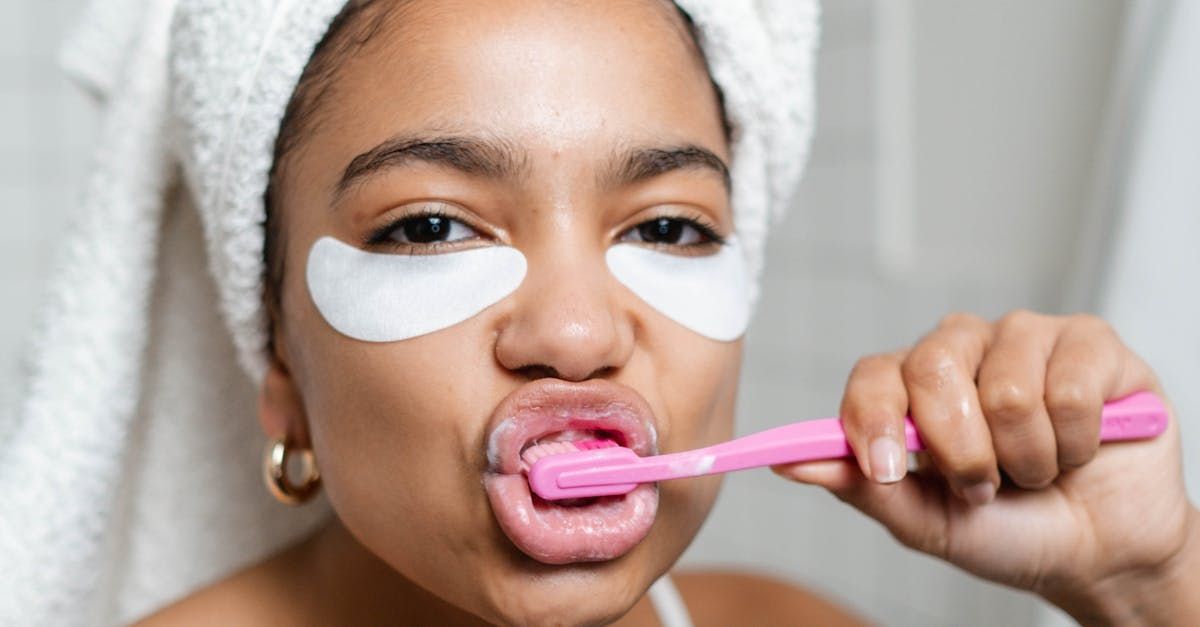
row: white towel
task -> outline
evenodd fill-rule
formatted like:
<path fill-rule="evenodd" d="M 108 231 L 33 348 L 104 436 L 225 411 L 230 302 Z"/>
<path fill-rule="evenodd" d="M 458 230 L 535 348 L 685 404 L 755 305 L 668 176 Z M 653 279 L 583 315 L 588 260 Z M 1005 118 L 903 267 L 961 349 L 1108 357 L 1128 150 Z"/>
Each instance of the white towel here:
<path fill-rule="evenodd" d="M 255 420 L 254 394 L 264 369 L 264 313 L 260 307 L 263 197 L 279 120 L 310 53 L 345 0 L 93 0 L 62 57 L 69 70 L 97 94 L 105 110 L 95 165 L 56 274 L 35 350 L 29 393 L 17 415 L 3 422 L 0 454 L 0 624 L 90 625 L 129 621 L 263 556 L 312 529 L 329 511 L 322 501 L 298 510 L 276 505 L 261 487 L 258 463 L 263 440 Z M 769 217 L 788 207 L 805 159 L 813 122 L 813 64 L 817 35 L 816 0 L 678 0 L 697 22 L 714 77 L 724 90 L 735 133 L 733 172 L 735 223 L 757 277 Z"/>

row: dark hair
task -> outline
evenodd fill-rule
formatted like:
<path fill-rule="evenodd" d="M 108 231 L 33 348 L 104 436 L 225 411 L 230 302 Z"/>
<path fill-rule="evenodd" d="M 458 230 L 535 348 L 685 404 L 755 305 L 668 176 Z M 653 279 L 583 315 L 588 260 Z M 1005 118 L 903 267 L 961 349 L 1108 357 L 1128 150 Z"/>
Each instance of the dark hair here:
<path fill-rule="evenodd" d="M 270 358 L 277 361 L 274 331 L 281 318 L 281 292 L 285 256 L 279 186 L 288 157 L 299 144 L 301 138 L 319 122 L 320 104 L 335 86 L 334 76 L 341 62 L 365 46 L 385 23 L 407 4 L 410 0 L 349 0 L 331 22 L 325 34 L 316 45 L 287 105 L 274 146 L 272 164 L 263 200 L 265 209 L 263 259 L 263 303 L 268 313 L 267 346 Z M 701 43 L 701 35 L 691 17 L 672 0 L 664 0 L 670 3 L 681 20 L 689 42 L 705 67 L 709 67 Z M 723 92 L 709 77 L 716 96 L 726 141 L 730 141 L 733 130 L 726 113 Z"/>

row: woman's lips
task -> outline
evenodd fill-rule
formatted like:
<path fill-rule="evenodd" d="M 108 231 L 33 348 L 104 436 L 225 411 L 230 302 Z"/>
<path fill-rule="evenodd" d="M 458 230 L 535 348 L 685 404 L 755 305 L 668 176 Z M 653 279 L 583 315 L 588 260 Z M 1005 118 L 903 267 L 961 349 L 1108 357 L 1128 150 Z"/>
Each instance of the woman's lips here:
<path fill-rule="evenodd" d="M 539 379 L 516 389 L 497 406 L 489 426 L 488 451 L 489 469 L 483 481 L 495 516 L 502 530 L 521 551 L 543 563 L 556 564 L 614 559 L 625 553 L 644 538 L 654 521 L 658 499 L 657 486 L 646 483 L 625 496 L 599 498 L 589 504 L 569 506 L 547 502 L 531 494 L 526 478 L 520 471 L 521 448 L 539 438 L 564 431 L 601 431 L 643 456 L 656 453 L 656 436 L 650 410 L 643 397 L 628 387 L 602 380 L 574 383 L 556 379 Z"/>

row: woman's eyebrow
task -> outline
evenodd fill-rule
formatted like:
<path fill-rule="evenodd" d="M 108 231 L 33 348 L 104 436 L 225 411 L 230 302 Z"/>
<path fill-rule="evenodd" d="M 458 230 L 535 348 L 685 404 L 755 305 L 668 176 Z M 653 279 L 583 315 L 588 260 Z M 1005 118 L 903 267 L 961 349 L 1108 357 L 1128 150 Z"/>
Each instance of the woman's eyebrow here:
<path fill-rule="evenodd" d="M 505 140 L 462 136 L 425 136 L 401 135 L 389 139 L 353 158 L 346 167 L 335 189 L 335 200 L 355 184 L 387 169 L 401 166 L 414 161 L 446 166 L 471 175 L 497 179 L 523 177 L 528 171 L 528 160 L 524 152 Z"/>
<path fill-rule="evenodd" d="M 712 151 L 696 145 L 687 144 L 673 147 L 634 147 L 617 154 L 611 162 L 612 166 L 600 175 L 600 183 L 602 187 L 617 187 L 650 179 L 675 170 L 696 169 L 709 171 L 719 176 L 727 191 L 731 189 L 731 183 L 729 169 L 726 163 Z"/>
<path fill-rule="evenodd" d="M 470 175 L 496 179 L 525 177 L 529 170 L 528 156 L 511 142 L 500 139 L 455 135 L 435 136 L 400 135 L 391 138 L 356 156 L 348 164 L 334 190 L 334 202 L 356 184 L 384 170 L 401 166 L 415 161 L 446 166 Z M 713 152 L 697 145 L 687 144 L 667 147 L 647 146 L 629 148 L 615 155 L 609 166 L 598 174 L 601 187 L 613 188 L 640 182 L 675 170 L 694 169 L 707 170 L 720 177 L 727 191 L 731 188 L 729 169 L 723 160 Z"/>

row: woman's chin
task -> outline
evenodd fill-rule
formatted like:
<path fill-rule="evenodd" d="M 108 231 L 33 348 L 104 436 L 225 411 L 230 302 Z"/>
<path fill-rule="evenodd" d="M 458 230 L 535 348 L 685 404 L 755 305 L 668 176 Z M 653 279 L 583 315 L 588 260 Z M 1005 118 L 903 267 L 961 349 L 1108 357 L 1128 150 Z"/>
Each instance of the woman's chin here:
<path fill-rule="evenodd" d="M 522 574 L 502 577 L 489 583 L 492 610 L 486 618 L 491 622 L 508 625 L 553 625 L 606 624 L 623 616 L 637 603 L 651 583 L 627 558 L 604 562 L 582 562 L 560 565 L 547 565 L 520 554 Z"/>

